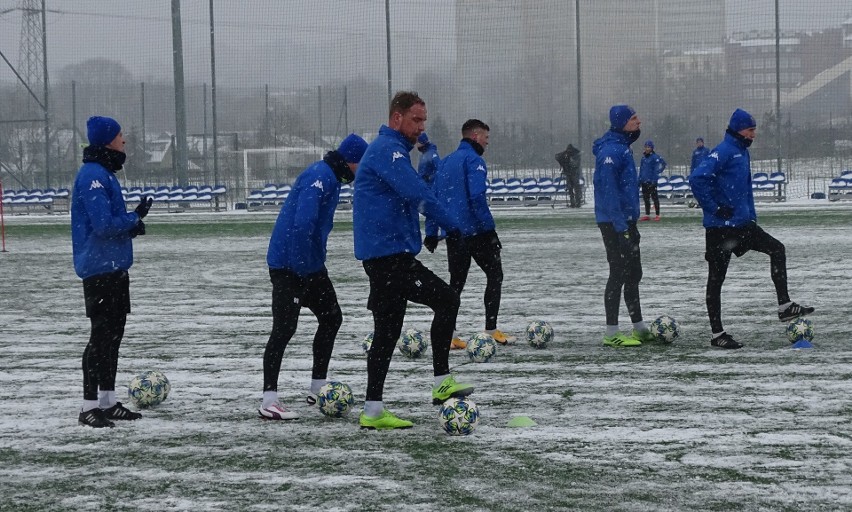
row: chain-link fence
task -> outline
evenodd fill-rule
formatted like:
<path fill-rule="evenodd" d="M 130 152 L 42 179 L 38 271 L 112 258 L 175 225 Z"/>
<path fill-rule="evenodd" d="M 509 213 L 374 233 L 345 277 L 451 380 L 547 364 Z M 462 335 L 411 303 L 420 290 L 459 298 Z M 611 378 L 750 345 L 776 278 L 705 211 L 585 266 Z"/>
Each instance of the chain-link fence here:
<path fill-rule="evenodd" d="M 684 0 L 540 0 L 535 2 L 486 0 L 352 0 L 294 1 L 154 0 L 143 2 L 0 0 L 0 50 L 8 60 L 0 77 L 0 174 L 6 188 L 69 187 L 79 163 L 88 115 L 111 115 L 121 122 L 128 140 L 128 161 L 123 182 L 129 186 L 225 184 L 230 204 L 242 201 L 253 187 L 287 182 L 310 161 L 354 131 L 369 139 L 386 120 L 389 92 L 402 89 L 415 89 L 426 99 L 429 116 L 427 131 L 443 156 L 457 147 L 461 125 L 467 118 L 481 118 L 493 128 L 487 157 L 493 176 L 558 176 L 554 155 L 570 143 L 583 150 L 583 163 L 589 169 L 591 142 L 606 130 L 609 105 L 625 102 L 635 107 L 643 121 L 643 139 L 653 139 L 673 171 L 685 175 L 696 137 L 702 136 L 711 147 L 722 138 L 729 114 L 739 106 L 755 114 L 760 135 L 752 150 L 756 170 L 807 174 L 809 183 L 839 175 L 852 158 L 852 8 L 847 2 Z M 48 88 L 30 63 L 46 41 Z M 176 98 L 176 57 L 182 65 L 184 95 Z M 43 101 L 48 91 L 49 142 L 45 144 Z M 43 35 L 39 31 L 42 14 L 47 24 Z M 182 47 L 174 44 L 177 27 Z"/>

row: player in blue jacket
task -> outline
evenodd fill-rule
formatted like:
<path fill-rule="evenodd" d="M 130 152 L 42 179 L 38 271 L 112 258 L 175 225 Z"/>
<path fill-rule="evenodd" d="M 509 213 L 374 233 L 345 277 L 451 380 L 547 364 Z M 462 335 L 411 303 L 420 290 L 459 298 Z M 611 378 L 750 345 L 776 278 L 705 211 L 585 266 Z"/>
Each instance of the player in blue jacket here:
<path fill-rule="evenodd" d="M 80 424 L 96 428 L 113 427 L 113 420 L 136 420 L 142 415 L 129 410 L 116 400 L 115 385 L 120 344 L 123 338 L 127 315 L 130 311 L 129 278 L 128 271 L 133 263 L 132 239 L 145 233 L 144 219 L 153 203 L 150 197 L 145 197 L 133 212 L 127 212 L 120 185 L 115 173 L 122 168 L 126 158 L 124 137 L 119 124 L 113 118 L 94 116 L 87 120 L 87 135 L 89 142 L 83 153 L 83 163 L 74 182 L 71 203 L 72 248 L 75 271 L 82 281 L 87 316 L 91 323 L 90 337 L 82 358 L 83 382 L 83 404 L 78 420 Z"/>
<path fill-rule="evenodd" d="M 419 136 L 415 146 L 421 154 L 417 170 L 419 176 L 431 187 L 434 181 L 438 166 L 440 162 L 440 157 L 437 150 L 437 146 L 430 141 L 425 131 Z"/>
<path fill-rule="evenodd" d="M 732 253 L 739 257 L 751 250 L 769 255 L 771 275 L 777 294 L 779 320 L 785 322 L 813 312 L 813 307 L 803 306 L 791 301 L 788 294 L 785 246 L 758 226 L 752 189 L 749 147 L 756 137 L 756 121 L 749 113 L 737 108 L 732 115 L 723 141 L 704 159 L 690 176 L 690 184 L 695 197 L 703 211 L 703 224 L 706 230 L 706 247 L 705 258 L 708 263 L 708 277 L 706 291 L 706 303 L 712 332 L 711 345 L 726 349 L 740 349 L 743 345 L 724 331 L 721 317 L 721 292 Z"/>
<path fill-rule="evenodd" d="M 353 201 L 353 221 L 355 256 L 362 262 L 370 283 L 368 306 L 374 317 L 374 335 L 367 362 L 368 377 L 365 405 L 359 420 L 361 428 L 376 429 L 411 428 L 412 422 L 398 418 L 384 408 L 382 398 L 385 379 L 396 344 L 401 332 L 408 301 L 426 305 L 434 311 L 430 332 L 435 383 L 432 392 L 433 403 L 441 403 L 453 396 L 464 396 L 473 392 L 473 386 L 456 382 L 449 369 L 450 344 L 459 308 L 459 297 L 452 288 L 416 259 L 422 248 L 419 213 L 433 219 L 448 232 L 448 238 L 460 238 L 460 228 L 420 177 L 412 165 L 409 154 L 424 128 L 427 115 L 425 102 L 414 92 L 401 91 L 396 94 L 390 104 L 388 124 L 381 127 L 378 135 L 367 148 L 356 177 Z"/>
<path fill-rule="evenodd" d="M 630 145 L 639 138 L 641 122 L 633 109 L 626 105 L 615 105 L 609 110 L 611 129 L 594 142 L 595 169 L 594 174 L 595 218 L 601 232 L 609 266 L 609 275 L 605 291 L 604 301 L 606 316 L 606 331 L 603 342 L 606 346 L 621 347 L 637 346 L 654 339 L 642 317 L 639 293 L 639 283 L 642 277 L 641 255 L 639 247 L 640 235 L 636 225 L 639 215 L 638 178 Z M 618 320 L 622 289 L 625 303 L 634 328 L 630 335 L 619 332 Z"/>
<path fill-rule="evenodd" d="M 367 144 L 361 137 L 353 133 L 346 137 L 336 150 L 330 151 L 319 161 L 311 165 L 298 176 L 278 215 L 268 247 L 267 260 L 272 287 L 272 308 L 273 326 L 264 352 L 263 363 L 264 378 L 262 404 L 259 413 L 262 418 L 274 420 L 290 420 L 299 418 L 299 414 L 283 406 L 278 397 L 278 381 L 283 354 L 297 327 L 300 309 L 305 306 L 316 316 L 318 324 L 313 341 L 313 357 L 312 378 L 308 403 L 313 404 L 317 393 L 326 382 L 328 368 L 336 336 L 342 322 L 342 314 L 334 288 L 325 266 L 327 240 L 333 226 L 333 218 L 338 204 L 341 184 L 352 182 Z"/>
<path fill-rule="evenodd" d="M 643 156 L 640 161 L 639 181 L 642 192 L 645 208 L 645 215 L 639 218 L 640 221 L 646 221 L 650 220 L 650 209 L 651 201 L 653 201 L 655 212 L 654 221 L 660 221 L 660 206 L 657 188 L 658 184 L 658 179 L 667 166 L 665 160 L 655 152 L 655 146 L 653 140 L 647 140 L 644 145 Z"/>
<path fill-rule="evenodd" d="M 487 188 L 487 167 L 482 155 L 489 144 L 490 130 L 488 125 L 477 119 L 468 119 L 461 128 L 462 139 L 457 149 L 443 160 L 436 176 L 433 190 L 440 201 L 454 217 L 461 229 L 463 240 L 447 240 L 447 252 L 451 286 L 460 296 L 464 288 L 472 260 L 486 273 L 486 286 L 484 296 L 485 320 L 485 332 L 491 335 L 497 343 L 506 344 L 511 338 L 496 328 L 500 305 L 503 276 L 501 257 L 501 244 L 495 229 L 495 223 L 489 208 L 486 194 Z M 427 223 L 427 234 L 423 244 L 430 252 L 434 252 L 439 240 L 436 226 Z M 454 336 L 452 344 L 453 348 L 465 348 L 465 342 Z"/>
<path fill-rule="evenodd" d="M 696 146 L 692 153 L 691 158 L 690 171 L 690 175 L 710 152 L 709 148 L 706 147 L 704 143 L 704 138 L 698 137 L 695 142 Z"/>

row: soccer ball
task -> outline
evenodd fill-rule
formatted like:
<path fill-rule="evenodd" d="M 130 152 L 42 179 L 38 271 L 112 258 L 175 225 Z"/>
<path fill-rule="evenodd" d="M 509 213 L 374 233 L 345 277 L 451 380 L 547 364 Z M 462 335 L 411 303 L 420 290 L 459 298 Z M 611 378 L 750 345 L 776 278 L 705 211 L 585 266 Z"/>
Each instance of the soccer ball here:
<path fill-rule="evenodd" d="M 814 329 L 812 321 L 805 318 L 797 318 L 789 323 L 786 329 L 787 335 L 792 344 L 803 338 L 810 342 L 814 337 Z"/>
<path fill-rule="evenodd" d="M 170 391 L 170 383 L 167 377 L 161 371 L 146 371 L 132 378 L 128 386 L 128 397 L 136 406 L 142 408 L 155 406 L 163 402 L 167 397 Z"/>
<path fill-rule="evenodd" d="M 325 415 L 331 417 L 342 417 L 348 414 L 354 403 L 354 398 L 351 388 L 347 384 L 335 381 L 331 381 L 322 386 L 317 395 L 317 404 L 321 412 Z"/>
<path fill-rule="evenodd" d="M 401 353 L 412 359 L 416 359 L 423 355 L 428 347 L 428 343 L 423 334 L 423 333 L 415 329 L 407 329 L 402 335 L 398 342 L 398 348 Z"/>
<path fill-rule="evenodd" d="M 484 363 L 489 361 L 496 353 L 496 343 L 493 337 L 486 333 L 479 333 L 472 336 L 467 343 L 466 352 L 471 362 L 478 363 Z"/>
<path fill-rule="evenodd" d="M 478 424 L 480 415 L 478 408 L 474 402 L 468 398 L 450 398 L 441 405 L 439 412 L 439 420 L 442 427 L 449 435 L 457 436 L 468 435 L 472 433 Z"/>
<path fill-rule="evenodd" d="M 649 324 L 649 329 L 658 342 L 668 344 L 673 342 L 679 335 L 679 325 L 675 319 L 667 315 L 664 315 L 657 318 Z"/>
<path fill-rule="evenodd" d="M 372 344 L 373 340 L 374 332 L 373 334 L 372 332 L 365 336 L 365 338 L 360 342 L 361 347 L 365 354 L 368 354 Z"/>
<path fill-rule="evenodd" d="M 530 345 L 536 348 L 544 348 L 553 338 L 553 330 L 551 326 L 548 322 L 541 320 L 537 320 L 530 323 L 527 328 L 526 331 L 527 340 Z"/>

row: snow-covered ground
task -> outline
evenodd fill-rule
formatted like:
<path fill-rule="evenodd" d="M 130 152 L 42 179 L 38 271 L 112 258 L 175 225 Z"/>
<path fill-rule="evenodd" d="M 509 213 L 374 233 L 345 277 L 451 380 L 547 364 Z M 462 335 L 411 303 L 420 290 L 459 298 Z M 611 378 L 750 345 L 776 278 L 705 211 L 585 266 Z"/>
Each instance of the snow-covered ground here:
<path fill-rule="evenodd" d="M 286 353 L 280 383 L 281 395 L 304 416 L 293 423 L 264 422 L 255 417 L 262 383 L 261 358 L 271 322 L 265 252 L 275 215 L 250 213 L 151 215 L 147 235 L 136 241 L 136 262 L 131 272 L 133 305 L 119 363 L 119 390 L 135 373 L 147 369 L 162 369 L 173 383 L 169 399 L 137 421 L 102 432 L 78 426 L 75 420 L 81 397 L 80 358 L 88 336 L 80 282 L 73 273 L 67 216 L 7 217 L 7 252 L 0 255 L 0 510 L 847 510 L 852 508 L 850 326 L 849 288 L 852 212 L 847 205 L 798 199 L 782 205 L 759 204 L 760 225 L 787 245 L 792 299 L 815 305 L 816 350 L 793 352 L 777 319 L 767 257 L 752 253 L 733 261 L 723 293 L 723 314 L 730 333 L 747 344 L 742 351 L 711 350 L 704 301 L 703 233 L 698 210 L 663 206 L 663 222 L 641 224 L 644 277 L 641 292 L 646 320 L 667 313 L 682 323 L 681 337 L 672 345 L 616 350 L 601 346 L 606 261 L 591 209 L 527 208 L 497 210 L 498 229 L 504 246 L 504 284 L 500 326 L 520 338 L 529 320 L 551 321 L 557 336 L 551 347 L 538 351 L 522 342 L 501 348 L 490 364 L 471 364 L 461 352 L 450 354 L 455 374 L 474 384 L 483 419 L 473 436 L 452 439 L 440 430 L 429 397 L 431 360 L 393 359 L 385 396 L 387 408 L 415 422 L 415 429 L 395 432 L 359 431 L 356 414 L 337 420 L 326 419 L 302 402 L 310 377 L 310 343 L 316 323 L 307 311 Z M 329 244 L 329 268 L 345 316 L 332 361 L 332 376 L 351 385 L 360 407 L 366 383 L 365 359 L 358 342 L 372 329 L 366 275 L 353 257 L 349 213 L 341 211 Z M 463 295 L 458 329 L 471 335 L 483 326 L 483 274 L 474 267 Z M 428 331 L 430 311 L 411 305 L 405 325 Z M 435 254 L 421 253 L 423 263 L 446 277 L 444 245 Z M 520 413 L 532 417 L 539 426 L 516 429 L 505 424 Z"/>

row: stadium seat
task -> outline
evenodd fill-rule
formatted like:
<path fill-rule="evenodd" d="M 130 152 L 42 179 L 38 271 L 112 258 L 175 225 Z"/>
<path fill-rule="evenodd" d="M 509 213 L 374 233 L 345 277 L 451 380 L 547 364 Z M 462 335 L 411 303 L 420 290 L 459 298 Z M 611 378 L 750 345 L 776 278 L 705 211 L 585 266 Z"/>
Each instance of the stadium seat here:
<path fill-rule="evenodd" d="M 767 173 L 763 172 L 758 172 L 753 174 L 752 179 L 752 183 L 763 183 L 768 181 L 769 177 Z"/>
<path fill-rule="evenodd" d="M 782 172 L 772 172 L 770 176 L 769 177 L 769 181 L 777 184 L 782 183 L 786 183 L 786 177 L 784 173 Z"/>
<path fill-rule="evenodd" d="M 278 191 L 278 185 L 274 184 L 267 184 L 261 191 L 265 193 L 277 193 Z"/>
<path fill-rule="evenodd" d="M 852 170 L 846 170 L 844 171 L 843 171 L 840 177 L 844 180 L 848 181 L 852 181 Z"/>
<path fill-rule="evenodd" d="M 226 192 L 226 187 L 223 185 L 214 185 L 212 188 L 212 194 L 214 195 L 218 195 L 225 194 Z"/>
<path fill-rule="evenodd" d="M 247 197 L 247 199 L 255 200 L 259 200 L 263 198 L 263 192 L 259 190 L 254 190 L 250 192 L 250 193 Z"/>

